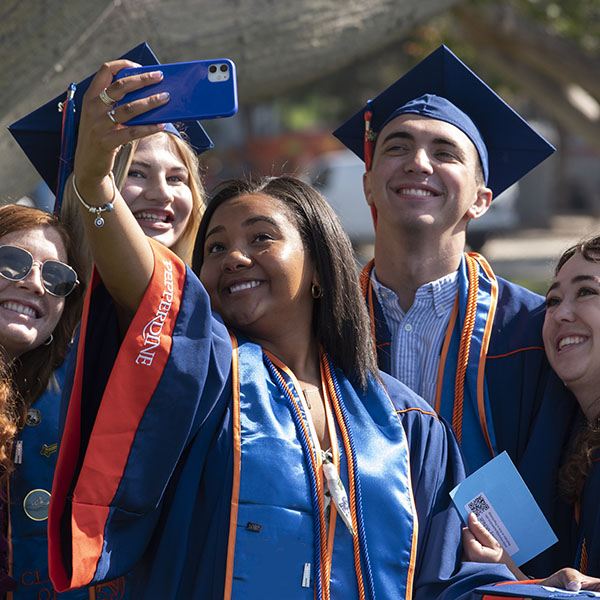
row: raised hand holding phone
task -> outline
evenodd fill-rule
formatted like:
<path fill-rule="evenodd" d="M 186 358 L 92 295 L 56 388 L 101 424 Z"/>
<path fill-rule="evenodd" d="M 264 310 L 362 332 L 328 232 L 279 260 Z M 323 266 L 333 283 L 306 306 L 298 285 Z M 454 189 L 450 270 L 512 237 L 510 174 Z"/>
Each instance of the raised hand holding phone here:
<path fill-rule="evenodd" d="M 139 66 L 130 61 L 122 59 L 105 63 L 96 74 L 83 98 L 75 162 L 78 180 L 83 184 L 84 176 L 99 179 L 105 177 L 112 169 L 115 155 L 120 146 L 134 139 L 150 135 L 162 129 L 155 125 L 133 128 L 121 127 L 128 116 L 133 117 L 162 105 L 169 100 L 168 96 L 152 93 L 155 83 L 160 82 L 163 76 L 160 67 L 154 65 L 143 73 L 123 80 L 118 86 L 110 85 L 115 75 L 126 68 Z M 103 90 L 117 101 L 134 90 L 139 93 L 141 99 L 125 108 L 107 110 L 107 105 L 100 99 L 100 94 Z"/>
<path fill-rule="evenodd" d="M 150 94 L 168 93 L 170 98 L 167 104 L 139 115 L 125 122 L 126 125 L 152 124 L 156 123 L 211 119 L 232 116 L 237 112 L 238 106 L 236 74 L 234 63 L 229 58 L 188 62 L 159 65 L 164 77 L 154 85 L 130 92 L 118 102 L 117 107 L 140 99 Z M 151 67 L 125 68 L 116 75 L 116 80 L 151 71 L 157 68 Z"/>

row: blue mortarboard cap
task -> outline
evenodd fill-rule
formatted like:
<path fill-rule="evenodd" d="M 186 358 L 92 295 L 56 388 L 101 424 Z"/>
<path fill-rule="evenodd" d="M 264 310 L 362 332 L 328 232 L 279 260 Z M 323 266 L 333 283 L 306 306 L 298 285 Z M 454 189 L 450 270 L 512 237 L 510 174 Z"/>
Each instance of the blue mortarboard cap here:
<path fill-rule="evenodd" d="M 26 154 L 31 162 L 52 191 L 56 192 L 59 167 L 61 144 L 62 115 L 58 109 L 58 104 L 65 101 L 66 96 L 65 92 L 9 126 L 8 129 Z M 213 147 L 213 143 L 198 121 L 189 121 L 181 124 L 187 140 L 195 149 L 198 154 Z M 143 65 L 161 64 L 146 43 L 142 43 L 120 57 Z M 75 107 L 75 137 L 78 128 L 83 97 L 95 75 L 91 75 L 77 84 L 74 97 Z M 171 133 L 175 133 L 175 129 L 168 128 Z"/>
<path fill-rule="evenodd" d="M 492 190 L 495 197 L 553 153 L 555 149 L 443 44 L 387 89 L 367 104 L 372 113 L 371 128 L 376 134 L 392 119 L 401 114 L 411 113 L 420 114 L 448 122 L 458 127 L 473 141 L 485 167 L 485 157 L 487 153 L 487 184 Z M 334 135 L 364 161 L 365 115 L 366 106 L 334 131 Z"/>

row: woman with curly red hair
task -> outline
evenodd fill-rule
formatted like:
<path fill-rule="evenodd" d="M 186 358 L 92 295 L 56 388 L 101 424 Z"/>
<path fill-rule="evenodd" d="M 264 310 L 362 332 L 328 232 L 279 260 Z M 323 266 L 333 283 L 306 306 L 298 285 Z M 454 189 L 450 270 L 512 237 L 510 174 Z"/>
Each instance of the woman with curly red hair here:
<path fill-rule="evenodd" d="M 0 597 L 11 591 L 15 598 L 38 593 L 44 586 L 33 580 L 43 580 L 47 568 L 46 545 L 46 523 L 52 478 L 57 457 L 58 414 L 62 368 L 75 326 L 79 319 L 84 286 L 79 284 L 80 269 L 66 229 L 55 217 L 41 210 L 13 204 L 0 207 L 0 440 Z M 38 577 L 28 578 L 28 574 L 38 572 Z"/>

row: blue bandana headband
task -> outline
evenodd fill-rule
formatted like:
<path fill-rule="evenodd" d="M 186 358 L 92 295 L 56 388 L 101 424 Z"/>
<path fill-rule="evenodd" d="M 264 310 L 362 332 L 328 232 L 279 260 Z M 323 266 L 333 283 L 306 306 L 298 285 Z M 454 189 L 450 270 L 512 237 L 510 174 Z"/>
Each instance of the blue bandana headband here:
<path fill-rule="evenodd" d="M 470 117 L 445 98 L 431 94 L 426 94 L 408 102 L 394 111 L 384 122 L 380 127 L 379 132 L 393 119 L 402 114 L 416 114 L 450 123 L 467 135 L 474 144 L 480 158 L 485 182 L 488 183 L 488 152 L 480 132 Z"/>

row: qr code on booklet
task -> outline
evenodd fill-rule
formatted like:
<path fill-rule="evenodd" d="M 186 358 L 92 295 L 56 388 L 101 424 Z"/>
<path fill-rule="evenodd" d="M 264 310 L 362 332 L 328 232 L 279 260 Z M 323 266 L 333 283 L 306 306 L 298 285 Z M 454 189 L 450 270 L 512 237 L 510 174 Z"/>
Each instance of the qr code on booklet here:
<path fill-rule="evenodd" d="M 483 494 L 479 494 L 479 495 L 472 499 L 467 505 L 469 511 L 474 513 L 478 518 L 485 512 L 490 510 L 490 507 L 485 498 Z"/>
<path fill-rule="evenodd" d="M 507 527 L 497 513 L 492 504 L 483 491 L 466 503 L 465 508 L 468 513 L 473 512 L 480 522 L 496 539 L 511 556 L 518 552 L 519 548 L 515 541 L 509 532 Z"/>

